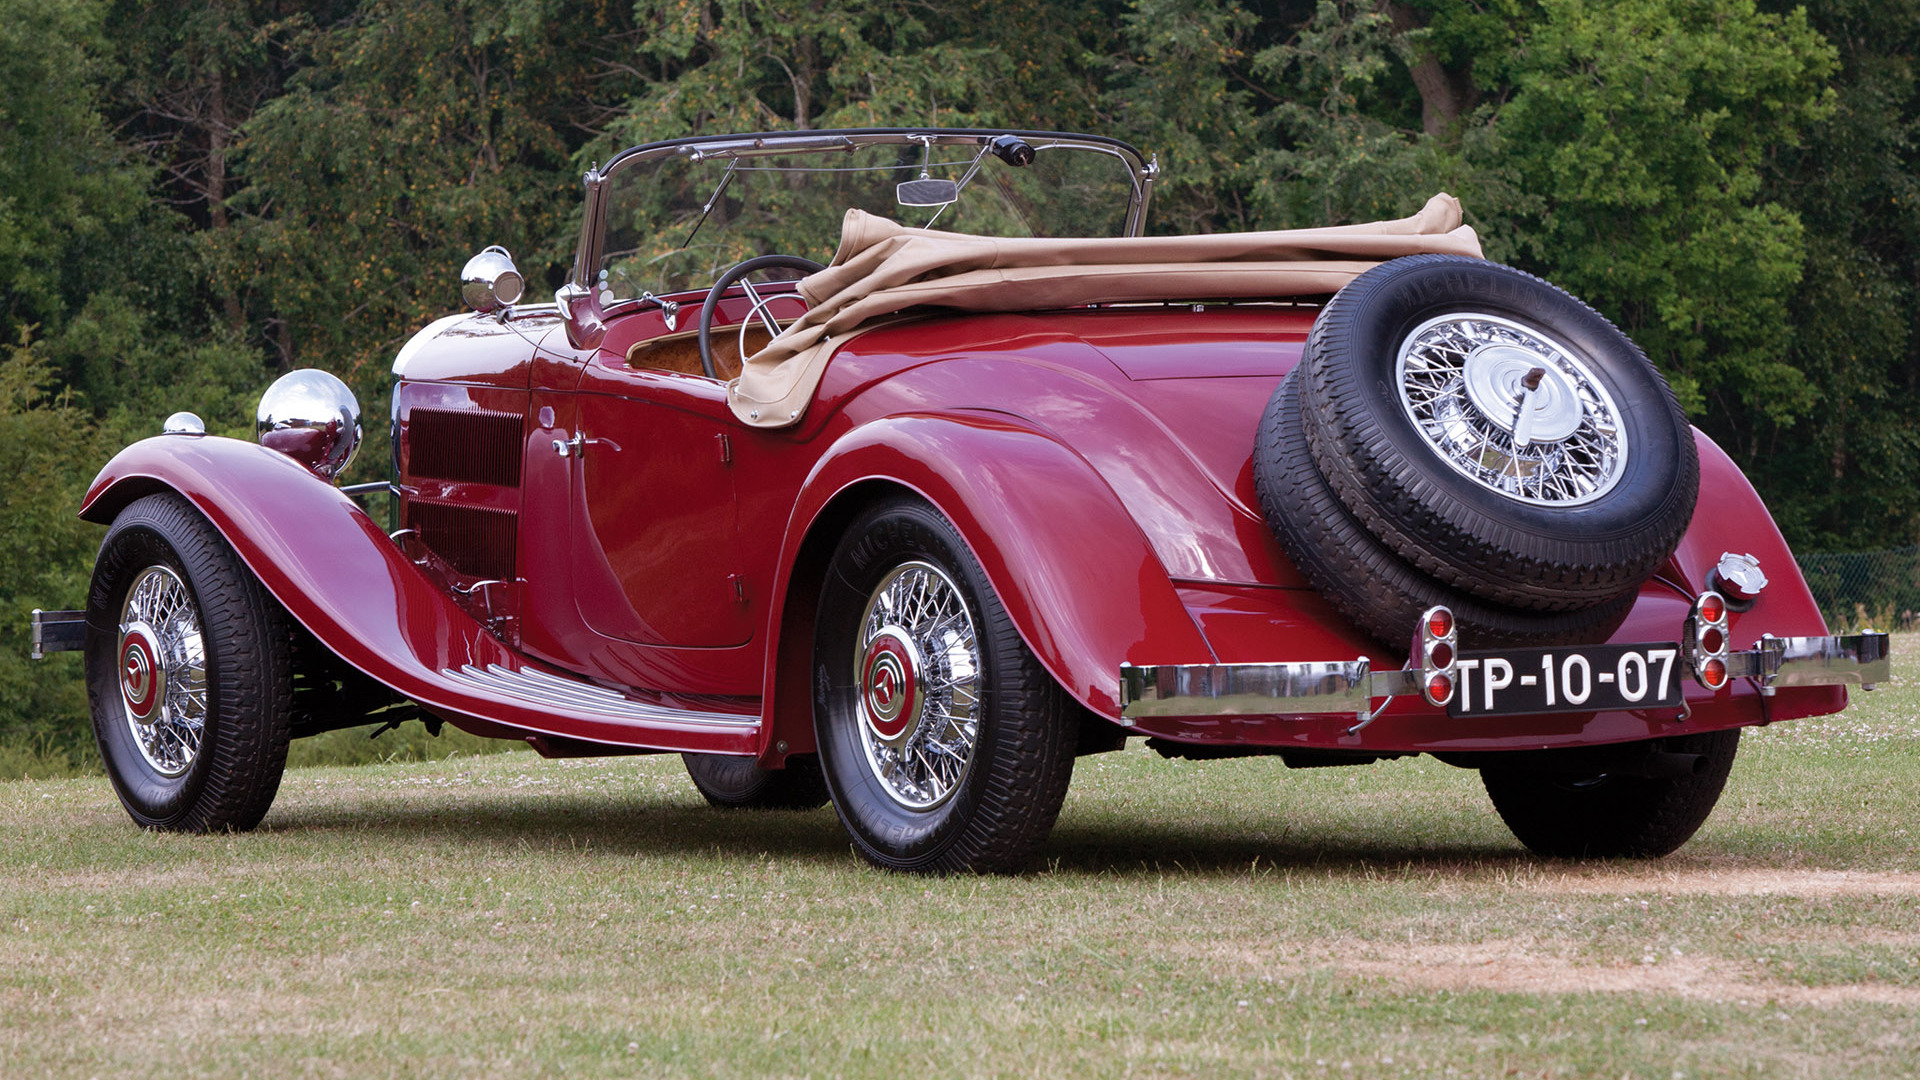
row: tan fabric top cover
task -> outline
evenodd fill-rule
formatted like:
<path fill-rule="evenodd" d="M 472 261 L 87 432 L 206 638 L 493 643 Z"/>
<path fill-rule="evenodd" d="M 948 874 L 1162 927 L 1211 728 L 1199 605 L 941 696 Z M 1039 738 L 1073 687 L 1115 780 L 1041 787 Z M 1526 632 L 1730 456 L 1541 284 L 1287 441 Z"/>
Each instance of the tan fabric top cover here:
<path fill-rule="evenodd" d="M 906 227 L 852 208 L 845 216 L 841 243 L 829 267 L 802 280 L 798 287 L 810 310 L 745 362 L 741 376 L 729 385 L 730 407 L 743 422 L 762 427 L 784 427 L 797 421 L 810 401 L 833 350 L 875 319 L 913 307 L 931 306 L 974 311 L 1042 310 L 1099 303 L 1275 297 L 1333 293 L 1379 261 L 1423 252 L 1481 257 L 1477 234 L 1463 223 L 1459 200 L 1442 192 L 1411 217 L 1392 221 L 1300 230 L 1135 238 L 993 238 Z"/>

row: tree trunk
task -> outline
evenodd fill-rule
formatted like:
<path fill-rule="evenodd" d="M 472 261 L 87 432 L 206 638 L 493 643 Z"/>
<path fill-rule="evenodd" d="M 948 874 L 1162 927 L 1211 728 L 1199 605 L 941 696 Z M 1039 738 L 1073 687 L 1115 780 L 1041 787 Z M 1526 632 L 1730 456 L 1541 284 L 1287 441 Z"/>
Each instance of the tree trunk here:
<path fill-rule="evenodd" d="M 1446 69 L 1436 58 L 1429 54 L 1422 56 L 1409 70 L 1422 102 L 1423 130 L 1430 136 L 1441 137 L 1451 125 L 1478 102 L 1479 94 L 1467 71 Z M 1380 0 L 1379 9 L 1388 15 L 1395 35 L 1403 35 L 1424 25 L 1418 12 L 1392 0 Z"/>

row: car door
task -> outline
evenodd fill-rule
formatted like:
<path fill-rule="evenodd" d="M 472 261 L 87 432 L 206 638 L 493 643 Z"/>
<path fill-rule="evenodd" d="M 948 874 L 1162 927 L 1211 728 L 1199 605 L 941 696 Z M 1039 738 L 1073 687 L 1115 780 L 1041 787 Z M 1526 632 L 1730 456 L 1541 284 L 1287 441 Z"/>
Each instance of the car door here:
<path fill-rule="evenodd" d="M 714 381 L 670 371 L 630 367 L 624 357 L 601 350 L 585 366 L 577 394 L 574 431 L 567 442 L 580 495 L 572 501 L 571 574 L 573 591 L 583 622 L 598 634 L 642 645 L 711 648 L 742 646 L 754 636 L 743 570 L 738 563 L 738 519 L 729 428 L 734 427 L 722 387 Z"/>

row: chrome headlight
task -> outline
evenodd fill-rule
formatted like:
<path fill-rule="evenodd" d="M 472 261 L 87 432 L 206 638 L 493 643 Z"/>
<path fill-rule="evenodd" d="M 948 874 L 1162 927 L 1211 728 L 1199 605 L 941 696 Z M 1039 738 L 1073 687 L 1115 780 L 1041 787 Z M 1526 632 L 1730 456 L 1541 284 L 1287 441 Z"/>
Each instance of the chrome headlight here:
<path fill-rule="evenodd" d="M 339 378 L 319 369 L 303 369 L 283 375 L 264 392 L 257 410 L 257 435 L 261 444 L 294 458 L 321 478 L 331 481 L 348 467 L 361 441 L 360 408 L 352 391 Z"/>

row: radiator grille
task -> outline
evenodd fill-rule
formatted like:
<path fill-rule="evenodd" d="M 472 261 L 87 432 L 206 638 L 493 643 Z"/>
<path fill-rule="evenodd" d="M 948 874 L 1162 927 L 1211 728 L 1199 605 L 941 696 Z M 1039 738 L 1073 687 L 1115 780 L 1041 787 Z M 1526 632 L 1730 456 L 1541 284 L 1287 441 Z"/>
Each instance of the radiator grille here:
<path fill-rule="evenodd" d="M 475 410 L 450 410 L 415 408 L 409 414 L 407 434 L 407 459 L 410 476 L 458 482 L 470 482 L 515 487 L 521 484 L 521 418 L 518 414 Z"/>
<path fill-rule="evenodd" d="M 512 580 L 514 576 L 517 516 L 514 511 L 416 499 L 406 502 L 405 515 L 407 526 L 417 530 L 421 542 L 462 574 L 485 579 Z"/>

